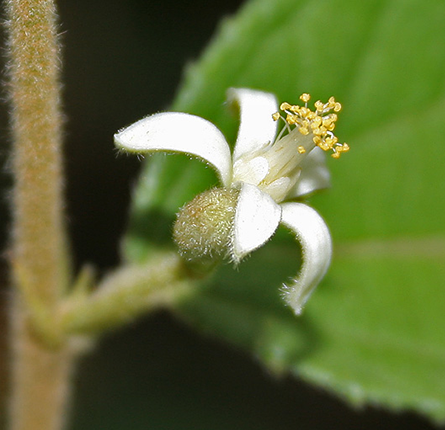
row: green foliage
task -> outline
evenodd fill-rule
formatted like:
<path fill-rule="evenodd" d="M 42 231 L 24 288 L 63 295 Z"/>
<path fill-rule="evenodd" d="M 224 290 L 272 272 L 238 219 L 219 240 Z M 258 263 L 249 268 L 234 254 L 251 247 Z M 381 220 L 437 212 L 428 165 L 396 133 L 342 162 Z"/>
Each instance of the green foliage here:
<path fill-rule="evenodd" d="M 351 146 L 351 151 L 339 160 L 329 160 L 332 176 L 332 189 L 313 198 L 311 202 L 327 220 L 334 238 L 335 250 L 331 270 L 308 304 L 303 316 L 297 320 L 280 300 L 278 285 L 298 270 L 298 248 L 289 244 L 281 235 L 234 271 L 230 266 L 224 266 L 206 286 L 178 310 L 186 319 L 206 331 L 236 343 L 257 355 L 275 372 L 291 372 L 340 394 L 356 404 L 370 402 L 396 409 L 413 408 L 437 420 L 445 420 L 445 311 L 445 225 L 443 221 L 445 185 L 442 175 L 442 127 L 445 116 L 445 85 L 443 72 L 445 64 L 445 2 L 429 0 L 367 1 L 339 0 L 251 0 L 235 19 L 227 20 L 200 61 L 189 68 L 173 108 L 205 117 L 219 126 L 232 143 L 236 133 L 236 120 L 224 107 L 225 90 L 231 86 L 256 88 L 276 93 L 281 101 L 295 102 L 303 91 L 311 93 L 314 100 L 335 96 L 343 105 L 337 135 Z M 155 156 L 148 163 L 136 195 L 132 226 L 126 240 L 126 253 L 130 260 L 144 260 L 154 245 L 167 243 L 174 214 L 179 207 L 217 181 L 211 171 L 200 163 L 180 156 Z"/>

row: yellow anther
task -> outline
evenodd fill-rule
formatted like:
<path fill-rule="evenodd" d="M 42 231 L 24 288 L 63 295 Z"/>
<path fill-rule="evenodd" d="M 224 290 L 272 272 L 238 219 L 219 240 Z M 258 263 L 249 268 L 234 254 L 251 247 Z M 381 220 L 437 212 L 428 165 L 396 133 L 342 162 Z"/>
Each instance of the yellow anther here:
<path fill-rule="evenodd" d="M 288 124 L 293 125 L 297 122 L 298 118 L 296 115 L 287 114 L 286 119 L 285 119 Z"/>
<path fill-rule="evenodd" d="M 329 128 L 330 125 L 333 124 L 333 120 L 331 118 L 327 117 L 324 117 L 322 123 L 323 127 Z"/>
<path fill-rule="evenodd" d="M 336 102 L 334 106 L 334 112 L 339 112 L 342 108 L 342 107 L 341 103 L 337 102 Z"/>
<path fill-rule="evenodd" d="M 329 137 L 325 139 L 325 143 L 327 147 L 332 148 L 334 144 L 334 142 L 332 138 Z"/>
<path fill-rule="evenodd" d="M 321 125 L 322 121 L 322 117 L 318 116 L 316 116 L 311 123 L 312 130 L 313 129 L 317 128 Z"/>
<path fill-rule="evenodd" d="M 299 128 L 299 132 L 304 135 L 308 135 L 309 133 L 309 131 L 306 127 L 302 126 Z"/>
<path fill-rule="evenodd" d="M 284 102 L 280 105 L 280 109 L 284 111 L 290 109 L 291 107 L 291 105 L 289 103 L 285 102 Z"/>
<path fill-rule="evenodd" d="M 304 93 L 300 96 L 300 100 L 301 100 L 306 103 L 310 100 L 311 97 L 310 94 L 306 93 Z"/>
<path fill-rule="evenodd" d="M 318 136 L 314 136 L 313 141 L 318 147 L 321 143 L 322 142 L 320 137 Z"/>
<path fill-rule="evenodd" d="M 303 107 L 300 108 L 300 113 L 304 118 L 308 116 L 310 112 L 311 112 L 309 108 Z"/>
<path fill-rule="evenodd" d="M 313 134 L 316 136 L 321 136 L 323 134 L 323 130 L 322 132 L 321 127 L 316 127 L 318 128 L 313 129 Z"/>
<path fill-rule="evenodd" d="M 279 112 L 277 112 L 272 115 L 273 120 L 277 121 L 280 117 L 281 116 Z"/>
<path fill-rule="evenodd" d="M 306 149 L 302 146 L 298 146 L 298 147 L 297 149 L 300 154 L 304 154 L 306 151 Z"/>
<path fill-rule="evenodd" d="M 322 112 L 324 108 L 324 107 L 323 103 L 319 100 L 314 104 L 316 109 L 318 110 L 316 111 Z"/>

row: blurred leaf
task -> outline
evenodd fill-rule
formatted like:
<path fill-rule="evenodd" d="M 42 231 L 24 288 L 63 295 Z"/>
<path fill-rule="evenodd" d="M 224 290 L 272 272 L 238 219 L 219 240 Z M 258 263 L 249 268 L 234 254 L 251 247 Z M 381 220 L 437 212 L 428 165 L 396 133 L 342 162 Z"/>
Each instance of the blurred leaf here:
<path fill-rule="evenodd" d="M 331 271 L 309 303 L 304 316 L 297 320 L 279 301 L 278 285 L 298 269 L 297 259 L 279 239 L 240 266 L 239 273 L 225 266 L 195 298 L 180 309 L 185 317 L 205 330 L 237 343 L 258 355 L 276 372 L 290 371 L 346 397 L 355 403 L 372 402 L 396 409 L 414 408 L 437 420 L 445 420 L 445 290 L 443 281 L 445 277 L 445 181 L 442 174 L 445 109 L 445 3 L 441 1 L 402 0 L 357 2 L 352 0 L 256 0 L 248 3 L 235 19 L 227 20 L 200 62 L 190 67 L 173 109 L 201 115 L 217 124 L 232 143 L 236 133 L 236 120 L 227 113 L 224 104 L 226 88 L 233 86 L 257 88 L 276 93 L 281 101 L 294 102 L 302 92 L 310 92 L 315 100 L 335 96 L 344 106 L 337 135 L 351 145 L 351 151 L 339 160 L 330 160 L 333 188 L 311 200 L 331 227 L 336 251 Z M 198 192 L 215 183 L 215 176 L 199 163 L 175 156 L 158 156 L 150 161 L 137 191 L 132 225 L 126 243 L 127 257 L 134 260 L 145 259 L 153 244 L 153 227 L 140 228 L 154 212 L 163 226 L 169 225 L 177 208 Z M 165 233 L 157 243 L 167 243 L 169 229 Z"/>

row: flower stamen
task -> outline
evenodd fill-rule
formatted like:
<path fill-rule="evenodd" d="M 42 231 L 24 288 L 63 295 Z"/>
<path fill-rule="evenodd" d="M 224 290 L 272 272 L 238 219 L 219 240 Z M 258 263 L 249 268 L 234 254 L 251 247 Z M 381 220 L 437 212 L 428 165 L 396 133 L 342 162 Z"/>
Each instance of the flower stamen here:
<path fill-rule="evenodd" d="M 330 97 L 328 101 L 324 103 L 319 100 L 314 103 L 315 111 L 308 108 L 308 103 L 311 97 L 309 93 L 303 93 L 300 97 L 300 101 L 304 102 L 304 106 L 294 105 L 284 102 L 280 106 L 280 110 L 284 112 L 287 116 L 284 116 L 278 112 L 274 113 L 271 117 L 276 121 L 282 118 L 288 131 L 290 126 L 294 126 L 303 136 L 307 136 L 312 133 L 312 139 L 315 145 L 326 151 L 332 150 L 332 158 L 339 158 L 342 152 L 348 152 L 349 146 L 345 143 L 341 144 L 333 132 L 335 128 L 338 117 L 336 113 L 340 112 L 342 108 L 341 104 L 336 101 L 334 97 Z M 298 151 L 301 155 L 306 151 L 304 147 L 299 146 Z"/>

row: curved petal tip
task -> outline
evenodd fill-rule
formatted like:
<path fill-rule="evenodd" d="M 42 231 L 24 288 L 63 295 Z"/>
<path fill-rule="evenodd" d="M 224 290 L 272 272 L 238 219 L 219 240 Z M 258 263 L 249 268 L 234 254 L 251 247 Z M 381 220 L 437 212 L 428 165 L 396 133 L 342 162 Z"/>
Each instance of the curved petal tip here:
<path fill-rule="evenodd" d="M 227 93 L 229 103 L 238 104 L 240 111 L 240 125 L 238 135 L 233 154 L 235 163 L 242 155 L 251 152 L 256 151 L 274 141 L 277 129 L 277 123 L 272 119 L 272 115 L 278 110 L 278 104 L 274 95 L 263 91 L 240 88 L 230 88 Z"/>
<path fill-rule="evenodd" d="M 183 153 L 195 156 L 210 164 L 218 173 L 224 185 L 230 184 L 232 173 L 232 165 L 230 149 L 222 133 L 210 122 L 197 116 L 183 113 L 167 112 L 153 115 L 142 119 L 115 134 L 114 138 L 117 146 L 122 149 L 131 152 L 145 153 L 147 152 L 168 151 Z"/>
<path fill-rule="evenodd" d="M 322 217 L 312 208 L 302 203 L 286 203 L 282 205 L 282 223 L 294 232 L 302 247 L 303 261 L 300 272 L 294 280 L 283 288 L 284 297 L 286 301 L 293 309 L 296 315 L 300 315 L 304 306 L 308 299 L 327 271 L 330 264 L 332 253 L 332 243 L 330 233 L 326 224 Z"/>

